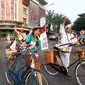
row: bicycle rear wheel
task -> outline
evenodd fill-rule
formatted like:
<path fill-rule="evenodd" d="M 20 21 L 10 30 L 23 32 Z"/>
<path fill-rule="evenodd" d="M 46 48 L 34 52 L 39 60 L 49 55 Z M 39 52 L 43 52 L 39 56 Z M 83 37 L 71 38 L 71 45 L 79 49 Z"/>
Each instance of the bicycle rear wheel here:
<path fill-rule="evenodd" d="M 47 72 L 51 75 L 57 75 L 58 73 L 59 72 L 55 69 L 57 64 L 48 63 L 44 63 L 44 67 Z"/>
<path fill-rule="evenodd" d="M 84 61 L 80 63 L 79 63 L 76 68 L 75 71 L 75 76 L 79 85 L 85 85 L 85 61 Z"/>
<path fill-rule="evenodd" d="M 9 61 L 5 63 L 5 77 L 8 83 L 8 84 L 13 85 L 14 85 L 14 81 L 12 80 L 10 76 L 10 72 L 9 71 L 13 63 L 13 60 L 9 60 Z"/>
<path fill-rule="evenodd" d="M 26 85 L 48 85 L 48 83 L 46 79 L 41 73 L 37 71 L 32 71 L 34 72 L 29 73 L 26 79 L 25 84 Z"/>
<path fill-rule="evenodd" d="M 51 75 L 57 75 L 58 73 L 57 69 L 55 69 L 59 66 L 57 60 L 57 56 L 54 56 L 54 60 L 55 62 L 53 64 L 48 62 L 45 62 L 44 65 L 45 70 Z"/>

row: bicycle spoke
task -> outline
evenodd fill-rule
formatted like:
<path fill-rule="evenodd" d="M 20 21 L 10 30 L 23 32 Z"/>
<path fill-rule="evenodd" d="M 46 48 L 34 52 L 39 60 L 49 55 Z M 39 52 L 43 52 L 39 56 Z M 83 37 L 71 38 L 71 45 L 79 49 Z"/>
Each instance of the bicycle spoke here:
<path fill-rule="evenodd" d="M 76 77 L 77 81 L 78 81 L 79 85 L 85 85 L 85 69 L 84 65 L 85 67 L 85 62 L 83 62 L 79 64 L 76 69 L 76 75 L 75 73 Z"/>
<path fill-rule="evenodd" d="M 43 75 L 39 72 L 38 71 L 34 71 L 30 73 L 27 77 L 25 83 L 25 85 L 48 85 L 47 81 Z"/>
<path fill-rule="evenodd" d="M 13 85 L 14 83 L 9 74 L 9 69 L 10 69 L 13 62 L 14 61 L 9 60 L 9 61 L 5 66 L 5 75 L 6 79 L 9 84 Z"/>
<path fill-rule="evenodd" d="M 49 74 L 53 75 L 57 75 L 58 73 L 56 69 L 57 65 L 57 64 L 45 63 L 44 64 L 45 69 Z"/>

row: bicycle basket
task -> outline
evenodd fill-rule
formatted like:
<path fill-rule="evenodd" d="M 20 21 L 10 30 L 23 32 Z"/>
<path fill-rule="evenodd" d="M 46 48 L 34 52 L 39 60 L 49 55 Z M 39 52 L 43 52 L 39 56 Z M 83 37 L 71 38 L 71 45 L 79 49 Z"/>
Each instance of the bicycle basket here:
<path fill-rule="evenodd" d="M 44 58 L 44 62 L 47 62 L 54 63 L 54 51 L 52 50 L 44 50 L 43 52 Z"/>
<path fill-rule="evenodd" d="M 77 49 L 77 54 L 80 58 L 84 58 L 84 49 L 80 48 Z"/>
<path fill-rule="evenodd" d="M 6 52 L 6 56 L 9 58 L 12 58 L 13 57 L 12 54 L 18 51 L 16 50 L 6 49 L 5 54 Z"/>

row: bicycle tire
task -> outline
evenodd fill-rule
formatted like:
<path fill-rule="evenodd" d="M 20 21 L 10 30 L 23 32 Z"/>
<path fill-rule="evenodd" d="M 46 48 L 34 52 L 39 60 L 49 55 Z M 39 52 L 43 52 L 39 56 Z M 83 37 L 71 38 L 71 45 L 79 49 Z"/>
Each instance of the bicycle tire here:
<path fill-rule="evenodd" d="M 58 71 L 56 70 L 52 67 L 52 63 L 44 63 L 44 67 L 47 73 L 49 73 L 49 74 L 54 76 L 58 74 Z M 56 63 L 56 65 L 57 65 L 57 64 Z"/>
<path fill-rule="evenodd" d="M 8 72 L 13 62 L 11 61 L 13 60 L 9 60 L 6 64 L 5 62 L 5 77 L 8 83 L 8 84 L 13 85 L 15 84 L 14 81 L 10 78 L 9 73 L 10 72 Z"/>
<path fill-rule="evenodd" d="M 48 85 L 48 83 L 45 77 L 41 72 L 37 71 L 34 71 L 30 72 L 27 76 L 25 81 L 25 85 L 40 85 L 42 84 L 39 84 L 37 76 L 37 74 L 40 74 L 42 78 L 42 82 L 43 84 L 42 85 Z"/>
<path fill-rule="evenodd" d="M 85 61 L 83 61 L 77 65 L 75 69 L 75 76 L 77 81 L 79 85 L 85 85 Z"/>
<path fill-rule="evenodd" d="M 52 63 L 54 64 L 48 62 L 44 62 L 44 67 L 47 73 L 49 73 L 49 74 L 54 76 L 58 74 L 58 72 L 55 68 L 55 66 L 59 66 L 57 62 Z M 55 60 L 57 57 L 58 56 L 55 56 Z"/>

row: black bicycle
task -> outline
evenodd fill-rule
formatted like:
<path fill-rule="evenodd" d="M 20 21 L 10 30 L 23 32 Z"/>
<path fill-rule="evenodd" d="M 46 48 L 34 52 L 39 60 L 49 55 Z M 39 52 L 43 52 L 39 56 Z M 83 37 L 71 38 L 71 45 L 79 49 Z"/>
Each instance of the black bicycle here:
<path fill-rule="evenodd" d="M 85 77 L 85 64 L 84 55 L 84 51 L 82 50 L 71 52 L 67 51 L 63 51 L 59 48 L 54 46 L 54 49 L 53 47 L 54 50 L 52 50 L 44 51 L 44 61 L 45 59 L 44 66 L 46 71 L 51 75 L 57 75 L 58 73 L 59 72 L 68 76 L 68 73 L 66 69 L 63 65 L 62 58 L 61 60 L 60 52 L 69 53 L 73 54 L 74 56 L 78 56 L 78 59 L 72 62 L 68 67 L 69 68 L 75 64 L 77 64 L 75 68 L 74 74 L 79 85 L 85 85 L 85 79 L 84 81 Z M 69 44 L 71 45 L 69 46 L 76 46 L 74 47 L 79 48 L 79 46 Z M 67 44 L 62 44 L 64 45 L 59 45 L 62 46 Z M 60 61 L 61 65 L 59 63 Z"/>
<path fill-rule="evenodd" d="M 22 66 L 20 63 L 20 61 L 21 61 L 23 57 L 21 57 L 21 53 L 13 53 L 13 56 L 16 56 L 13 58 L 7 58 L 7 60 L 5 64 L 5 76 L 8 83 L 8 84 L 13 85 L 48 85 L 48 83 L 45 77 L 40 71 L 40 70 L 27 65 Z M 33 52 L 29 52 L 30 55 L 32 60 L 33 61 L 35 54 L 34 50 Z"/>

